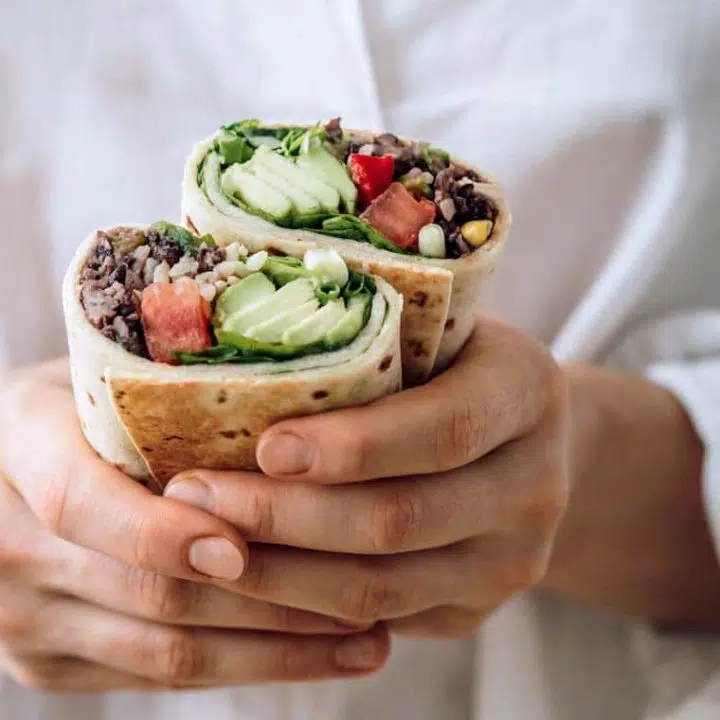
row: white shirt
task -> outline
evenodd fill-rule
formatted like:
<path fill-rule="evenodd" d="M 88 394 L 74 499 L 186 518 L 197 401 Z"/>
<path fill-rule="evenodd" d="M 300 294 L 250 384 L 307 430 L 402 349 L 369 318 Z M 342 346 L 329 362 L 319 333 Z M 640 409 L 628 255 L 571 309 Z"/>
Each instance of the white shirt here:
<path fill-rule="evenodd" d="M 613 4 L 582 1 L 321 0 L 260 2 L 251 0 L 73 0 L 36 0 L 9 4 L 0 27 L 0 121 L 0 215 L 3 227 L 0 273 L 0 365 L 18 364 L 64 352 L 58 282 L 76 244 L 94 227 L 120 222 L 178 218 L 181 164 L 193 141 L 231 120 L 254 116 L 276 121 L 309 122 L 341 115 L 348 126 L 377 128 L 431 140 L 489 171 L 505 183 L 516 221 L 509 248 L 484 298 L 484 307 L 552 344 L 558 358 L 609 362 L 654 376 L 677 391 L 706 441 L 706 497 L 710 522 L 720 531 L 720 219 L 716 208 L 720 181 L 720 6 L 712 0 L 613 0 Z M 397 641 L 388 667 L 375 677 L 356 682 L 174 694 L 110 694 L 99 697 L 42 696 L 0 681 L 0 717 L 15 720 L 123 720 L 128 717 L 185 720 L 201 715 L 218 720 L 525 720 L 701 720 L 720 716 L 720 641 L 657 637 L 641 625 L 533 592 L 506 605 L 474 640 L 442 643 Z"/>

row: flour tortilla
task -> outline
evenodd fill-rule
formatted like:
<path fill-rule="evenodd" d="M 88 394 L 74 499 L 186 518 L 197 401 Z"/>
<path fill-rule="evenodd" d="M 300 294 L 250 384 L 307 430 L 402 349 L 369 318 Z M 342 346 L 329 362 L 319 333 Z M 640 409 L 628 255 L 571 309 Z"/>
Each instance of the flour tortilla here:
<path fill-rule="evenodd" d="M 497 206 L 498 214 L 491 237 L 485 244 L 470 254 L 457 259 L 436 259 L 394 253 L 376 248 L 368 243 L 336 238 L 306 230 L 282 228 L 244 211 L 232 203 L 216 188 L 208 188 L 210 200 L 198 183 L 198 169 L 214 143 L 212 136 L 197 144 L 186 162 L 182 191 L 182 218 L 187 227 L 201 233 L 211 233 L 221 245 L 240 240 L 251 251 L 274 248 L 289 255 L 300 256 L 310 247 L 336 248 L 352 268 L 385 278 L 405 299 L 401 330 L 401 341 L 404 385 L 410 386 L 419 384 L 448 367 L 471 334 L 482 286 L 493 270 L 507 241 L 511 220 L 501 187 L 484 173 L 477 171 L 484 180 L 484 192 Z M 347 130 L 362 139 L 370 140 L 372 134 L 366 131 Z"/>
<path fill-rule="evenodd" d="M 80 275 L 97 236 L 93 232 L 79 248 L 70 265 L 63 284 L 63 298 L 76 403 L 83 431 L 91 446 L 107 461 L 132 477 L 161 489 L 179 471 L 198 467 L 222 470 L 256 470 L 255 448 L 262 431 L 282 419 L 371 402 L 401 389 L 401 366 L 399 337 L 402 297 L 379 277 L 369 322 L 353 342 L 342 350 L 280 362 L 207 366 L 171 366 L 137 357 L 103 336 L 88 321 L 80 301 Z"/>

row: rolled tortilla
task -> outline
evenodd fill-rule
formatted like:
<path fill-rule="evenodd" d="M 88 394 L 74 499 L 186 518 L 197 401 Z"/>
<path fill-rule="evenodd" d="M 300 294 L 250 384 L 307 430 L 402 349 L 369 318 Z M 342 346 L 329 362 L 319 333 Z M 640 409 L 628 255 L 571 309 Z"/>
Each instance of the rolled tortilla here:
<path fill-rule="evenodd" d="M 135 479 L 162 487 L 178 472 L 192 468 L 256 470 L 255 449 L 259 437 L 269 426 L 282 419 L 368 403 L 399 390 L 402 385 L 399 338 L 402 297 L 381 279 L 376 279 L 377 287 L 368 324 L 348 346 L 336 351 L 284 361 L 234 365 L 172 366 L 135 356 L 102 335 L 90 324 L 80 300 L 80 279 L 83 268 L 97 240 L 94 232 L 83 242 L 71 262 L 63 283 L 63 303 L 67 328 L 74 393 L 82 428 L 87 440 L 102 458 Z"/>
<path fill-rule="evenodd" d="M 182 215 L 184 224 L 195 232 L 212 234 L 221 245 L 239 240 L 252 251 L 274 248 L 288 255 L 302 256 L 309 247 L 335 248 L 353 269 L 381 277 L 391 284 L 405 299 L 401 330 L 401 344 L 404 385 L 410 386 L 419 384 L 448 367 L 471 334 L 483 284 L 494 268 L 507 241 L 511 223 L 511 216 L 499 184 L 475 168 L 483 179 L 483 193 L 495 203 L 498 212 L 491 237 L 486 243 L 469 254 L 456 259 L 437 259 L 414 255 L 403 255 L 376 248 L 368 243 L 332 237 L 311 231 L 279 227 L 257 216 L 247 213 L 227 199 L 218 188 L 209 187 L 207 196 L 197 181 L 201 164 L 212 147 L 213 136 L 197 143 L 186 162 L 182 190 Z M 368 131 L 346 130 L 362 140 L 373 138 Z"/>

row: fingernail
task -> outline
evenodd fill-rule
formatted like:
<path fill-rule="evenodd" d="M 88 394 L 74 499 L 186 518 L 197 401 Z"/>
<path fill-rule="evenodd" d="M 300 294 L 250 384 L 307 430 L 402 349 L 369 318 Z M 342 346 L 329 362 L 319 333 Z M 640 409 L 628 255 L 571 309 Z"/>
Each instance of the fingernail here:
<path fill-rule="evenodd" d="M 371 635 L 363 635 L 346 638 L 339 642 L 335 650 L 335 661 L 340 668 L 346 670 L 368 670 L 376 667 L 382 662 L 383 656 L 382 648 L 377 638 Z"/>
<path fill-rule="evenodd" d="M 166 487 L 165 496 L 210 512 L 214 512 L 214 499 L 208 487 L 198 480 L 180 480 Z"/>
<path fill-rule="evenodd" d="M 188 557 L 189 563 L 197 571 L 212 578 L 230 580 L 237 579 L 242 574 L 245 564 L 242 554 L 229 540 L 219 537 L 211 537 L 197 540 L 190 546 Z"/>
<path fill-rule="evenodd" d="M 285 433 L 281 433 L 270 437 L 260 444 L 258 461 L 264 471 L 271 475 L 281 475 L 298 474 L 306 472 L 310 469 L 313 461 L 313 455 L 312 448 L 304 441 L 296 435 Z"/>

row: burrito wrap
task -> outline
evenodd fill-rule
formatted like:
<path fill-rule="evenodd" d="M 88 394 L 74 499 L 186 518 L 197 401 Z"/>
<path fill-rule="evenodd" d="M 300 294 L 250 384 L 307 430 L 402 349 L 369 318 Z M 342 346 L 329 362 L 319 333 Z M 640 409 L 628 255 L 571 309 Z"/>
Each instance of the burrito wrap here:
<path fill-rule="evenodd" d="M 485 182 L 482 190 L 496 205 L 498 213 L 490 239 L 471 253 L 455 259 L 437 259 L 414 255 L 402 255 L 378 249 L 367 243 L 333 237 L 308 230 L 279 227 L 257 216 L 248 213 L 211 188 L 212 202 L 198 184 L 198 175 L 201 163 L 213 146 L 213 136 L 197 143 L 186 163 L 182 189 L 182 215 L 184 224 L 195 232 L 212 234 L 220 245 L 240 241 L 252 251 L 274 248 L 288 255 L 301 256 L 310 247 L 335 248 L 352 269 L 381 277 L 391 284 L 405 299 L 401 328 L 401 346 L 405 385 L 416 385 L 448 367 L 471 334 L 481 288 L 493 269 L 507 241 L 511 219 L 500 184 L 475 168 Z M 346 129 L 361 141 L 373 137 L 370 132 Z"/>
<path fill-rule="evenodd" d="M 73 385 L 81 426 L 88 441 L 103 459 L 137 480 L 163 487 L 177 472 L 198 467 L 222 470 L 256 470 L 255 450 L 260 433 L 281 419 L 368 403 L 401 389 L 399 332 L 402 298 L 388 284 L 377 278 L 377 293 L 368 324 L 348 346 L 337 351 L 278 362 L 260 362 L 242 365 L 174 366 L 155 362 L 133 355 L 102 335 L 89 322 L 79 298 L 80 274 L 97 237 L 94 232 L 79 247 L 64 278 L 63 294 Z"/>

